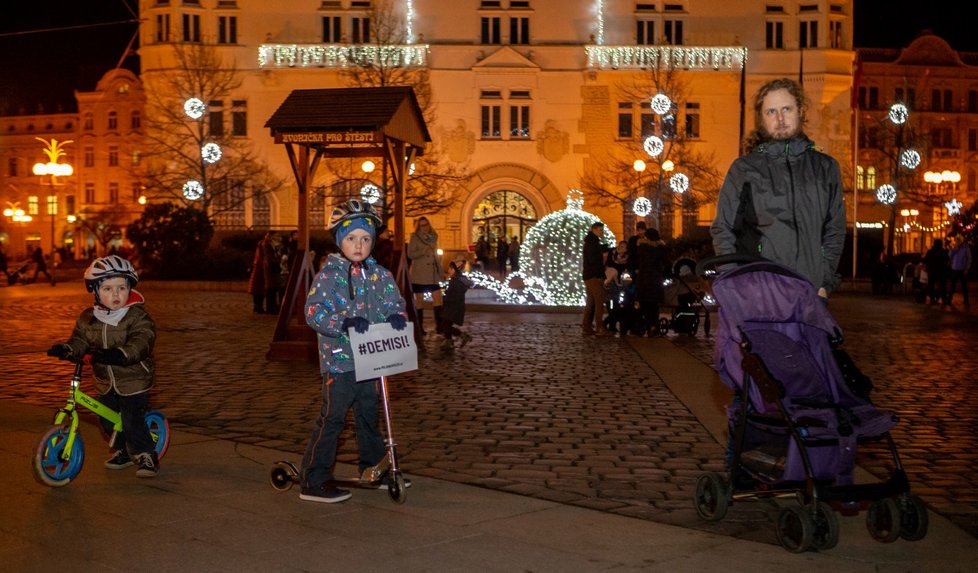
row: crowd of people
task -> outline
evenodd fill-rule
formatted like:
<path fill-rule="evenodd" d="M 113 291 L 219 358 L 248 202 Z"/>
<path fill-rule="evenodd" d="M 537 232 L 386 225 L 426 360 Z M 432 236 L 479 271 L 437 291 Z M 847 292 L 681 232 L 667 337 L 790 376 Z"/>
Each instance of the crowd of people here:
<path fill-rule="evenodd" d="M 487 273 L 497 273 L 500 278 L 507 276 L 507 268 L 512 272 L 519 271 L 519 262 L 520 240 L 518 236 L 514 235 L 507 241 L 505 237 L 500 236 L 494 241 L 483 234 L 476 240 L 475 251 L 476 263 L 480 270 Z"/>

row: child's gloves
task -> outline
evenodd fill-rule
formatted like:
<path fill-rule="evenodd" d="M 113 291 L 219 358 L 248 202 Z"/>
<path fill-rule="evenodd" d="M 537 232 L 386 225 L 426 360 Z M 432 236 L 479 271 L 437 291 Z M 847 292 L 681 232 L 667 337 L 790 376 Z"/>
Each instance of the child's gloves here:
<path fill-rule="evenodd" d="M 72 354 L 72 350 L 70 346 L 63 343 L 53 345 L 47 352 L 47 356 L 56 357 L 62 360 L 68 358 Z"/>
<path fill-rule="evenodd" d="M 126 358 L 125 354 L 118 348 L 112 348 L 108 349 L 97 349 L 93 351 L 91 361 L 95 363 L 100 363 L 108 365 L 121 365 L 125 364 Z"/>
<path fill-rule="evenodd" d="M 405 329 L 407 323 L 407 319 L 403 315 L 399 314 L 394 314 L 390 316 L 385 320 L 396 330 L 399 331 Z"/>
<path fill-rule="evenodd" d="M 341 327 L 342 330 L 347 330 L 352 327 L 357 333 L 365 333 L 369 327 L 369 323 L 364 317 L 349 317 L 343 320 Z"/>

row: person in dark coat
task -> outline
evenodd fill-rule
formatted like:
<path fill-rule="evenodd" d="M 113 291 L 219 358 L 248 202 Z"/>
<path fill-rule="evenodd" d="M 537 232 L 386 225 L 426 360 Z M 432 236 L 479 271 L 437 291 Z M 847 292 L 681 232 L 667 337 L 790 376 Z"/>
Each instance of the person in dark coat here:
<path fill-rule="evenodd" d="M 499 266 L 500 276 L 501 280 L 506 274 L 506 267 L 509 251 L 509 247 L 504 236 L 500 235 L 497 241 L 496 249 L 497 261 Z"/>
<path fill-rule="evenodd" d="M 463 325 L 465 312 L 465 294 L 474 284 L 471 279 L 465 276 L 463 271 L 466 263 L 464 256 L 458 255 L 450 265 L 450 274 L 448 286 L 443 297 L 443 305 L 440 329 L 445 339 L 442 344 L 442 351 L 454 351 L 454 338 L 458 337 L 460 341 L 460 347 L 464 347 L 471 339 L 470 335 L 457 327 Z"/>
<path fill-rule="evenodd" d="M 261 315 L 264 311 L 264 303 L 266 292 L 266 283 L 265 279 L 266 275 L 265 252 L 264 243 L 266 239 L 264 238 L 256 245 L 249 282 L 248 292 L 253 296 L 253 312 Z"/>
<path fill-rule="evenodd" d="M 637 314 L 641 317 L 645 327 L 645 334 L 652 336 L 659 334 L 659 308 L 664 299 L 663 284 L 663 268 L 666 255 L 665 244 L 661 239 L 657 229 L 651 228 L 646 230 L 644 237 L 638 241 L 638 259 L 636 297 L 638 305 Z"/>
<path fill-rule="evenodd" d="M 582 275 L 585 287 L 586 295 L 585 307 L 581 323 L 582 334 L 586 336 L 608 336 L 612 334 L 606 329 L 603 319 L 605 304 L 605 295 L 604 282 L 606 278 L 605 269 L 605 248 L 602 244 L 602 238 L 604 234 L 604 224 L 599 221 L 593 223 L 583 242 L 582 263 Z"/>
<path fill-rule="evenodd" d="M 923 261 L 927 271 L 928 277 L 928 284 L 927 295 L 931 304 L 944 303 L 947 298 L 947 280 L 950 270 L 950 258 L 948 252 L 943 246 L 943 241 L 940 239 L 935 239 L 932 246 L 925 255 Z"/>

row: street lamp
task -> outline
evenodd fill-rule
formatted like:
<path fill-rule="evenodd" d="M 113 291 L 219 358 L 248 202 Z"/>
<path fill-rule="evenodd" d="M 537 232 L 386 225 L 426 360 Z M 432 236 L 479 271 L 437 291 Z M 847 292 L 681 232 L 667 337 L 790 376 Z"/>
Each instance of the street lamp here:
<path fill-rule="evenodd" d="M 22 223 L 31 221 L 32 217 L 26 214 L 24 210 L 20 206 L 20 202 L 14 202 L 6 201 L 7 206 L 2 213 L 13 221 Z"/>
<path fill-rule="evenodd" d="M 35 139 L 45 144 L 47 148 L 43 150 L 48 159 L 47 163 L 36 163 L 32 170 L 36 176 L 49 176 L 51 194 L 48 198 L 48 209 L 51 220 L 51 245 L 49 254 L 51 262 L 51 281 L 53 286 L 55 281 L 54 277 L 56 272 L 54 255 L 56 247 L 55 234 L 55 221 L 57 210 L 57 199 L 55 188 L 59 176 L 65 177 L 73 175 L 73 167 L 68 163 L 59 163 L 58 160 L 67 154 L 62 147 L 74 141 L 69 140 L 60 142 L 53 138 L 49 141 L 37 136 Z"/>

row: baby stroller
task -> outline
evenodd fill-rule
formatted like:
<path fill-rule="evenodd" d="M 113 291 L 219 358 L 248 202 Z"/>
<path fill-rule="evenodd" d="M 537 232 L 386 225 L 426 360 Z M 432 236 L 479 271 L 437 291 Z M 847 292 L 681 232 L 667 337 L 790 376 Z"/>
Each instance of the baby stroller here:
<path fill-rule="evenodd" d="M 732 502 L 764 498 L 788 498 L 790 502 L 782 504 L 776 522 L 777 539 L 787 551 L 828 550 L 838 543 L 839 525 L 835 510 L 851 513 L 866 509 L 866 525 L 873 538 L 881 542 L 923 539 L 928 529 L 927 507 L 911 491 L 889 430 L 897 423 L 894 414 L 874 407 L 867 397 L 872 385 L 840 348 L 842 331 L 808 281 L 791 270 L 774 262 L 754 261 L 723 273 L 713 283 L 713 293 L 720 305 L 715 361 L 722 381 L 736 392 L 734 400 L 726 409 L 731 438 L 726 476 L 710 472 L 697 478 L 694 503 L 699 517 L 711 521 L 722 520 Z M 888 479 L 879 483 L 854 484 L 853 474 L 858 444 L 873 440 L 885 440 L 896 468 Z M 746 260 L 741 255 L 734 255 L 705 260 L 698 269 Z"/>
<path fill-rule="evenodd" d="M 705 336 L 709 336 L 711 328 L 709 312 L 704 300 L 705 288 L 695 273 L 696 267 L 695 260 L 688 258 L 681 258 L 674 263 L 671 278 L 667 279 L 664 287 L 666 304 L 673 307 L 671 318 L 660 317 L 659 322 L 660 333 L 665 334 L 670 330 L 680 334 L 685 333 L 691 336 L 695 336 L 699 327 L 701 313 L 703 317 L 703 328 Z"/>

